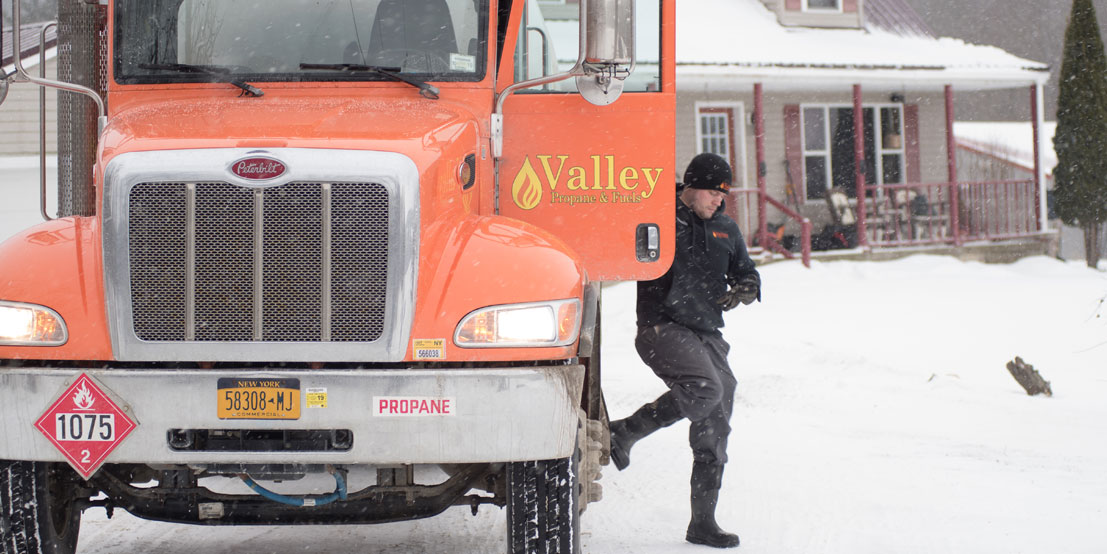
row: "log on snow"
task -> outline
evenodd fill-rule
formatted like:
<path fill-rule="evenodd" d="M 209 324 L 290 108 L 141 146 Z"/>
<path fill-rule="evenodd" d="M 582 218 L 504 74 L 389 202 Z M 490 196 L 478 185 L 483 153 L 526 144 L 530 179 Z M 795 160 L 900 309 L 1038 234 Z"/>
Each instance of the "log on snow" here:
<path fill-rule="evenodd" d="M 1012 361 L 1007 363 L 1006 367 L 1014 378 L 1026 391 L 1028 395 L 1044 394 L 1051 397 L 1052 393 L 1050 383 L 1044 380 L 1040 374 L 1032 365 L 1027 363 L 1018 356 Z"/>

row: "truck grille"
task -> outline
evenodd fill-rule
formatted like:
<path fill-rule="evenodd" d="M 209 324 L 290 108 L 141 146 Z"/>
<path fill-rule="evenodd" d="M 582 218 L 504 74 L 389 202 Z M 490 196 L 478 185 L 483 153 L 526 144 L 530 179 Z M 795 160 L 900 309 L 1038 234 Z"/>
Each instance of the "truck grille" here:
<path fill-rule="evenodd" d="M 372 342 L 381 337 L 386 313 L 389 230 L 389 193 L 383 185 L 371 183 L 291 183 L 262 189 L 217 182 L 192 183 L 139 183 L 130 188 L 128 228 L 131 300 L 135 336 L 146 341 Z"/>

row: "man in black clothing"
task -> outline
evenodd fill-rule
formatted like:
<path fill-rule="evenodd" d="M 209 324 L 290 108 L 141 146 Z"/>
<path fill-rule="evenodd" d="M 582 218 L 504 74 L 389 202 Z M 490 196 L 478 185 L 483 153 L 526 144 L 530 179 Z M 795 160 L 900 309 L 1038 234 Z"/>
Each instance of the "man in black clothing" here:
<path fill-rule="evenodd" d="M 720 548 L 737 547 L 740 538 L 719 528 L 714 517 L 724 467 L 736 381 L 727 361 L 729 346 L 718 330 L 723 326 L 722 312 L 760 299 L 760 278 L 735 222 L 723 213 L 732 175 L 728 162 L 716 154 L 700 154 L 688 165 L 677 205 L 674 261 L 668 272 L 658 279 L 638 283 L 636 348 L 644 362 L 663 380 L 670 390 L 626 419 L 611 422 L 611 458 L 620 471 L 629 465 L 632 444 L 653 432 L 687 417 L 691 422 L 688 440 L 695 456 L 691 478 L 691 519 L 685 540 Z"/>

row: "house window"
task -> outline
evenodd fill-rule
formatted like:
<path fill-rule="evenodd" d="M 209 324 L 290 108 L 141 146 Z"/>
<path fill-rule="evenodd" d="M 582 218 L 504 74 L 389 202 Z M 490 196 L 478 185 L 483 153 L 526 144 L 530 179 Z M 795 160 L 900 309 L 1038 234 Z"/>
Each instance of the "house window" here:
<path fill-rule="evenodd" d="M 905 171 L 905 139 L 903 131 L 903 123 L 902 110 L 900 106 L 880 107 L 880 125 L 881 173 L 882 177 L 880 184 L 904 183 Z"/>
<path fill-rule="evenodd" d="M 803 0 L 803 11 L 829 11 L 838 12 L 842 11 L 842 0 Z"/>
<path fill-rule="evenodd" d="M 708 152 L 717 154 L 728 160 L 733 170 L 733 188 L 744 188 L 746 179 L 745 162 L 745 148 L 744 135 L 741 131 L 741 124 L 744 120 L 744 105 L 740 103 L 729 103 L 725 104 L 697 104 L 696 154 Z"/>
<path fill-rule="evenodd" d="M 825 198 L 826 189 L 832 186 L 844 189 L 850 197 L 856 197 L 855 160 L 855 133 L 852 106 L 826 105 L 805 105 L 802 110 L 803 156 L 805 195 L 806 200 L 819 200 Z M 862 108 L 863 121 L 864 169 L 866 184 L 873 186 L 903 183 L 905 172 L 904 164 L 903 111 L 902 104 L 866 106 Z"/>

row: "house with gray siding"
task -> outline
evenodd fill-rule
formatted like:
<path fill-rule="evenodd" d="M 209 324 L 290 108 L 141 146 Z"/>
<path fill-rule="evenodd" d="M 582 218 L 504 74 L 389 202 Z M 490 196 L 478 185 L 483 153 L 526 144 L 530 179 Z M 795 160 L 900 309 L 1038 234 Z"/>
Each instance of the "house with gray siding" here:
<path fill-rule="evenodd" d="M 1041 127 L 1041 87 L 1049 77 L 1048 67 L 994 48 L 936 36 L 904 0 L 705 0 L 677 4 L 679 26 L 696 32 L 677 34 L 678 166 L 700 152 L 712 151 L 730 158 L 737 172 L 732 210 L 750 241 L 782 252 L 784 237 L 801 237 L 803 222 L 809 220 L 816 247 L 894 248 L 1047 238 L 1044 168 L 1032 165 L 1032 174 L 1017 179 L 970 181 L 958 172 L 953 130 L 954 91 L 1025 90 L 1027 116 L 1035 130 Z M 828 190 L 847 197 L 855 219 L 851 232 L 838 233 L 839 244 L 825 240 L 842 224 L 828 204 Z"/>
<path fill-rule="evenodd" d="M 715 152 L 729 159 L 736 170 L 729 210 L 755 249 L 767 248 L 786 256 L 804 248 L 808 234 L 815 248 L 888 249 L 902 247 L 956 247 L 1016 240 L 1046 242 L 1053 236 L 1045 217 L 1045 170 L 1038 162 L 1028 176 L 999 180 L 969 180 L 959 173 L 953 132 L 954 92 L 1021 89 L 1030 126 L 1039 130 L 1042 122 L 1042 86 L 1050 76 L 1047 65 L 1017 57 L 1000 49 L 936 36 L 905 0 L 690 0 L 677 3 L 677 163 L 680 168 L 700 152 Z M 576 60 L 575 35 L 560 31 L 576 28 L 573 0 L 533 1 L 544 12 L 562 70 Z M 647 75 L 657 42 L 646 32 L 657 2 L 637 0 L 639 20 L 636 54 Z M 627 91 L 637 87 L 632 73 Z M 841 200 L 834 210 L 827 201 Z"/>

